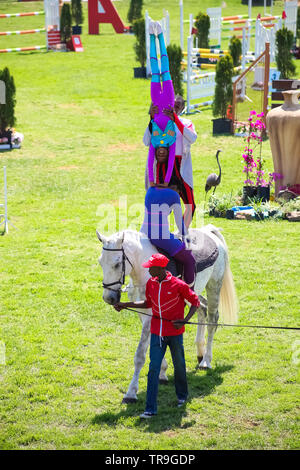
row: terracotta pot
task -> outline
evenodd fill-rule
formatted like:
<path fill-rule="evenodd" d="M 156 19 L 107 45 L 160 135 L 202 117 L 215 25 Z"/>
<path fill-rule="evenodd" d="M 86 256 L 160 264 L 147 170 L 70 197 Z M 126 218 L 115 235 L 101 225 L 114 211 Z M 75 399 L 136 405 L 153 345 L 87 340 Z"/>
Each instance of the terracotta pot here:
<path fill-rule="evenodd" d="M 298 99 L 300 95 L 300 89 L 296 90 L 283 91 L 284 99 L 284 105 L 273 109 L 268 112 L 266 120 L 274 166 L 274 171 L 283 175 L 283 179 L 275 182 L 275 195 L 278 194 L 280 186 L 291 186 L 300 183 L 300 105 Z"/>

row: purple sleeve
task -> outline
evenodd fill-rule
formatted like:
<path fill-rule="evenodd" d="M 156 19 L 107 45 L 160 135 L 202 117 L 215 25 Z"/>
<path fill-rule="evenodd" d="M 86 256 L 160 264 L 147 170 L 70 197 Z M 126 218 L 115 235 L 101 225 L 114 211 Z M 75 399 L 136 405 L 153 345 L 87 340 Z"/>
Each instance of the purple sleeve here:
<path fill-rule="evenodd" d="M 149 182 L 154 182 L 154 174 L 153 169 L 155 153 L 155 150 L 152 144 L 150 143 L 149 149 L 148 160 L 148 172 Z"/>
<path fill-rule="evenodd" d="M 168 165 L 167 173 L 166 174 L 165 179 L 164 181 L 168 183 L 169 183 L 172 175 L 175 159 L 175 156 L 176 140 L 171 146 L 169 150 Z"/>

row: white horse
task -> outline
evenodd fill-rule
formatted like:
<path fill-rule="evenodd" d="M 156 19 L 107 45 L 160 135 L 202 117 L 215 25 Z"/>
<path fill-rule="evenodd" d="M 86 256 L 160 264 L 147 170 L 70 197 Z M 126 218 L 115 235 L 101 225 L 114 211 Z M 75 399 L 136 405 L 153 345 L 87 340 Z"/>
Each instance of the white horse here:
<path fill-rule="evenodd" d="M 198 273 L 196 277 L 194 290 L 200 296 L 203 290 L 206 289 L 207 297 L 207 318 L 205 309 L 200 307 L 197 311 L 199 323 L 209 322 L 206 348 L 205 344 L 205 326 L 197 325 L 196 343 L 199 368 L 204 369 L 211 369 L 213 339 L 219 316 L 218 309 L 220 304 L 225 323 L 235 323 L 237 319 L 237 304 L 233 279 L 229 264 L 227 247 L 223 237 L 217 228 L 212 225 L 208 225 L 200 229 L 189 229 L 190 237 L 197 239 L 197 233 L 203 232 L 213 239 L 218 248 L 218 256 L 213 265 Z M 142 263 L 149 259 L 157 250 L 142 233 L 131 230 L 126 230 L 123 232 L 117 233 L 107 238 L 97 232 L 98 239 L 103 245 L 103 250 L 99 262 L 103 270 L 103 298 L 106 303 L 113 305 L 120 301 L 122 287 L 125 281 L 125 275 L 130 275 L 130 282 L 128 288 L 128 296 L 131 301 L 145 300 L 145 286 L 150 276 L 148 270 L 142 267 Z M 144 364 L 149 343 L 151 316 L 139 314 L 142 325 L 141 337 L 134 358 L 134 374 L 128 389 L 123 399 L 123 403 L 136 402 L 137 398 L 139 375 Z M 166 370 L 167 362 L 163 360 L 160 375 L 160 382 L 167 382 Z M 151 310 L 147 309 L 146 313 L 151 314 Z"/>

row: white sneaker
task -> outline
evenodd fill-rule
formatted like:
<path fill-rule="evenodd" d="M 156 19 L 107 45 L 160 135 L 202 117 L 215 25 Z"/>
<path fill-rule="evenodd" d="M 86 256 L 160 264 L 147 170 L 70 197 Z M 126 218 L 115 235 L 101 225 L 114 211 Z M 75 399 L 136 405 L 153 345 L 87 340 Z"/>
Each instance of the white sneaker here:
<path fill-rule="evenodd" d="M 186 400 L 178 400 L 177 408 L 178 407 L 182 407 L 186 402 Z"/>
<path fill-rule="evenodd" d="M 145 419 L 151 418 L 155 416 L 156 416 L 156 414 L 149 412 L 146 411 L 140 415 L 140 418 Z"/>
<path fill-rule="evenodd" d="M 161 25 L 157 20 L 156 25 L 156 34 L 157 36 L 162 33 L 162 29 Z"/>
<path fill-rule="evenodd" d="M 149 23 L 149 34 L 154 34 L 155 36 L 156 32 L 156 22 L 155 22 L 151 20 Z"/>

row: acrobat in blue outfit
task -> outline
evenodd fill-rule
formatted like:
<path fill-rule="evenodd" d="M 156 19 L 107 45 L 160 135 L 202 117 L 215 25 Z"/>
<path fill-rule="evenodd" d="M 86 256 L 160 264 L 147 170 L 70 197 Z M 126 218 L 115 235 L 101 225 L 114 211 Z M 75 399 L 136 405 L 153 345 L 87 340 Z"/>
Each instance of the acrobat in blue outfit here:
<path fill-rule="evenodd" d="M 150 240 L 156 246 L 164 250 L 171 256 L 184 265 L 184 280 L 189 286 L 193 286 L 195 275 L 195 260 L 190 250 L 186 249 L 185 243 L 176 237 L 170 230 L 168 217 L 173 212 L 178 230 L 180 235 L 185 236 L 189 233 L 185 226 L 180 202 L 180 198 L 177 192 L 169 188 L 150 187 L 147 192 L 145 198 L 145 212 L 144 221 L 141 230 Z"/>

